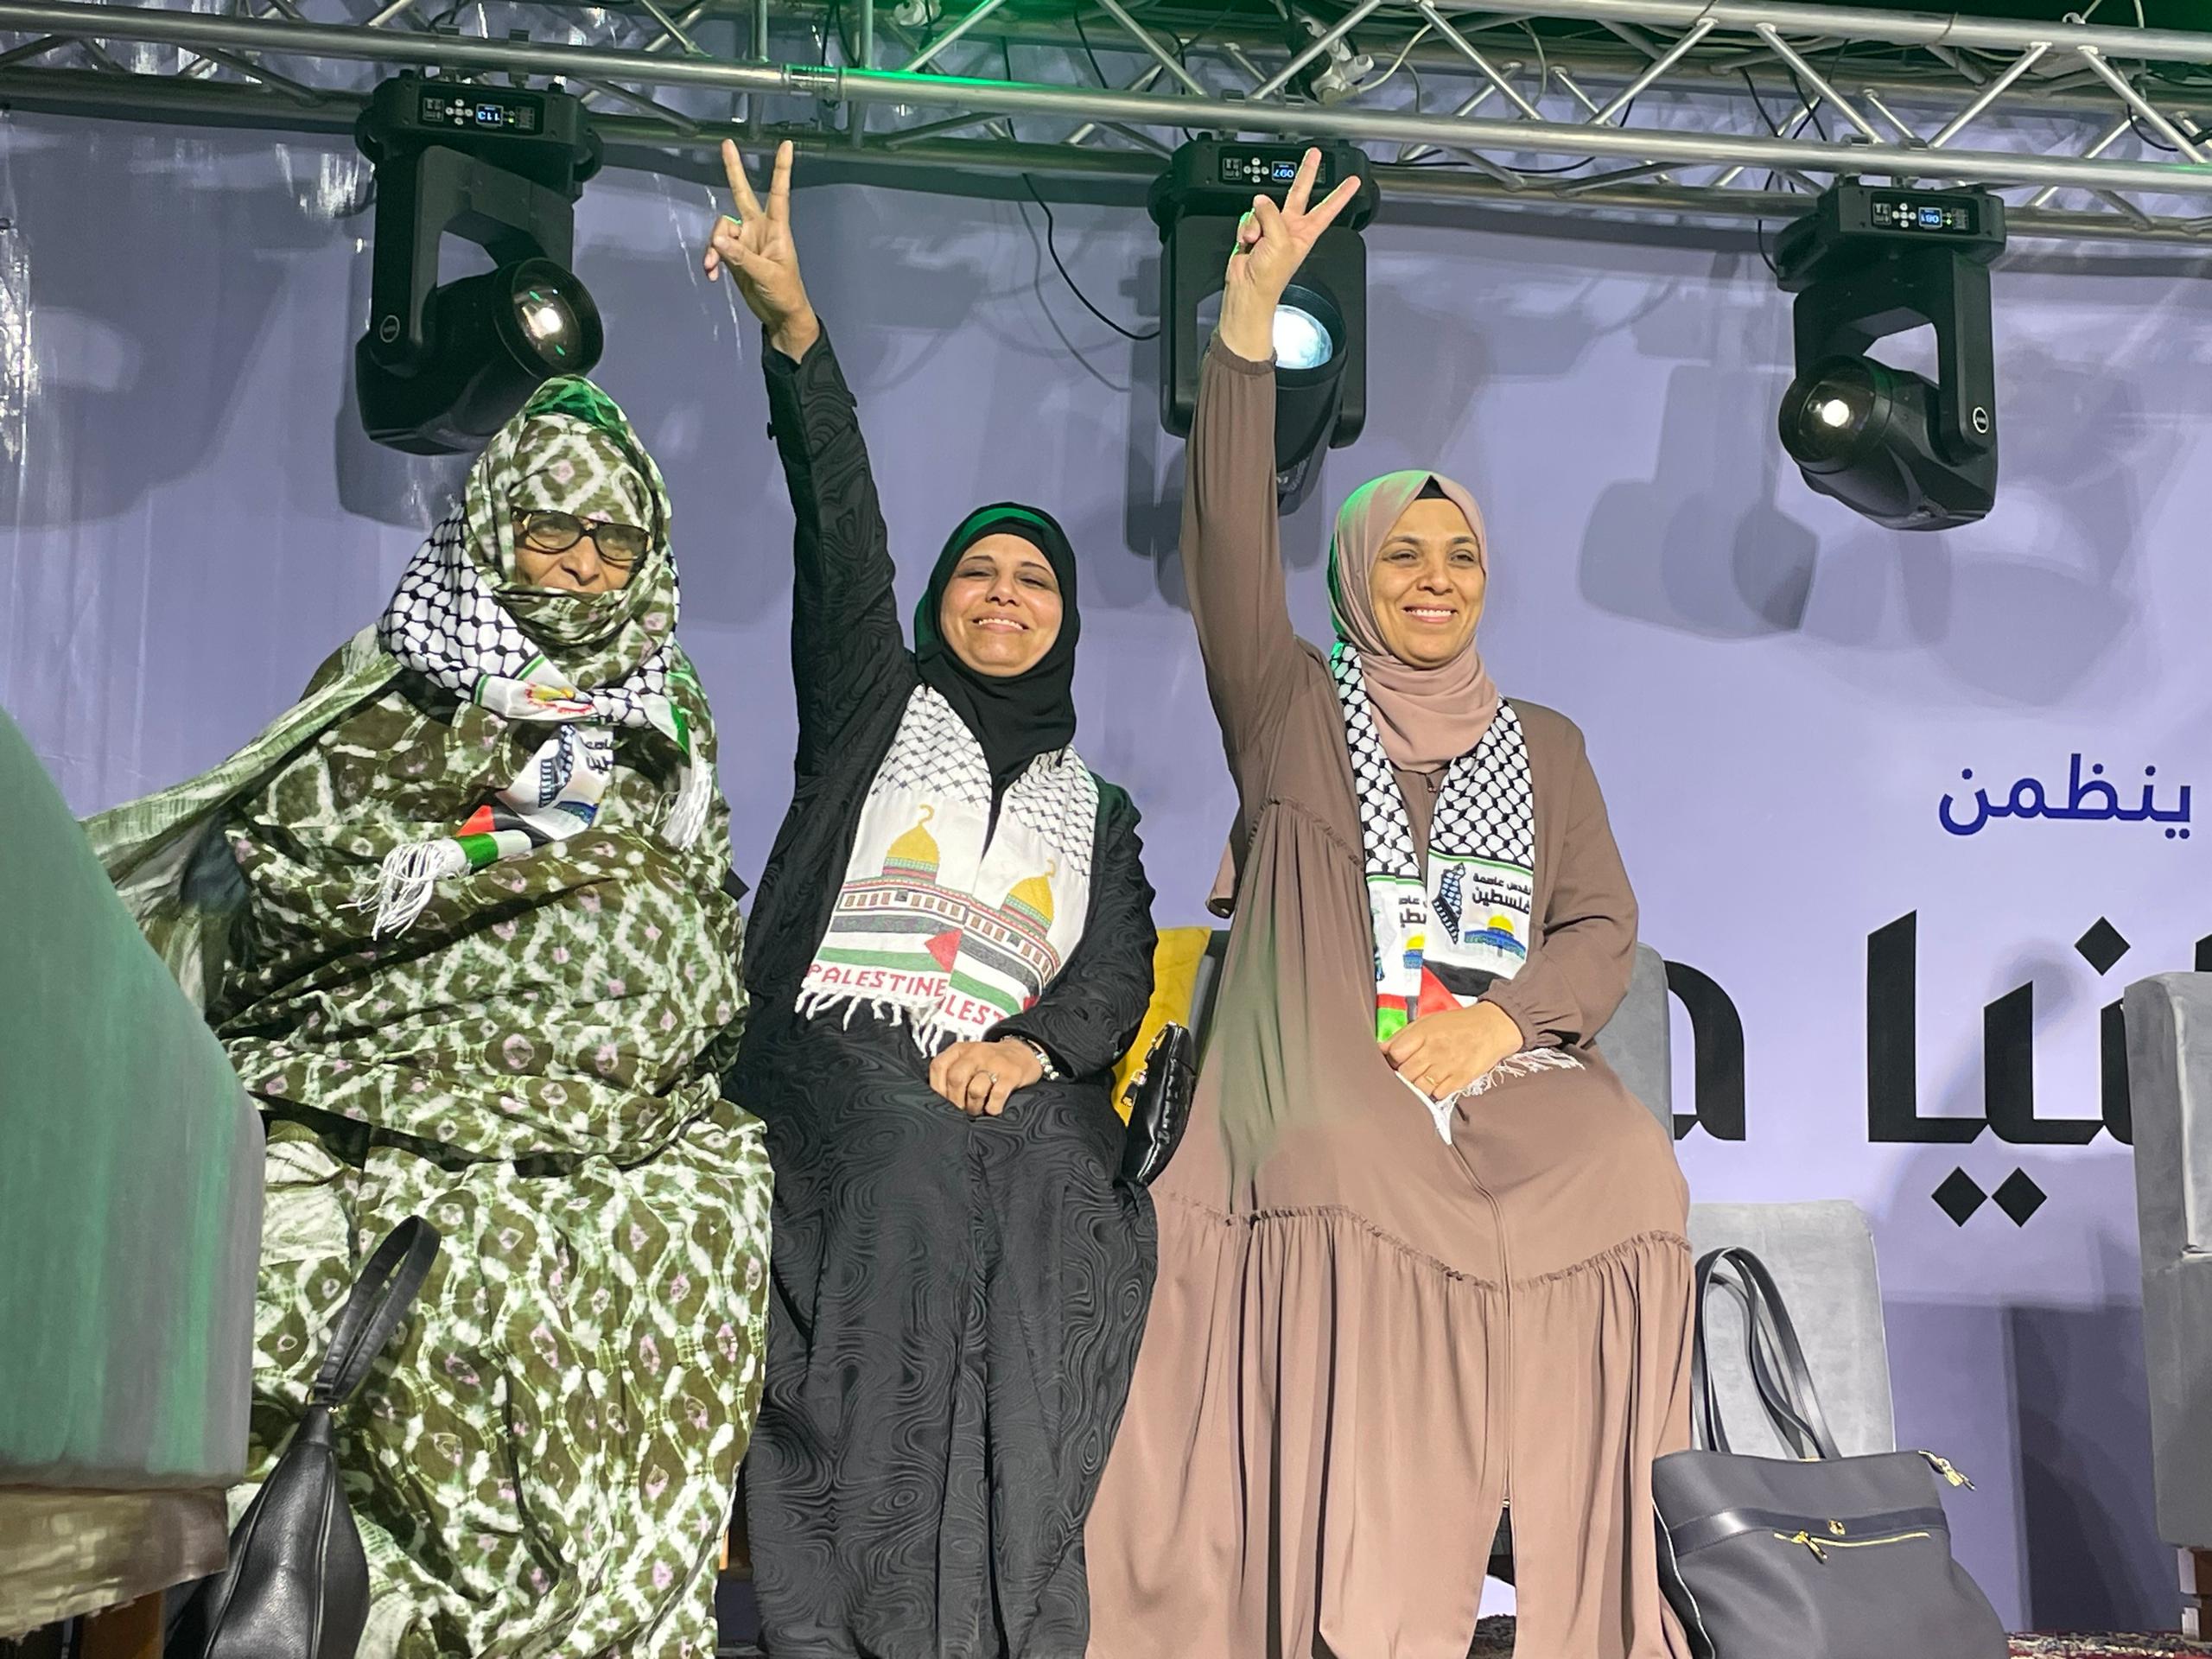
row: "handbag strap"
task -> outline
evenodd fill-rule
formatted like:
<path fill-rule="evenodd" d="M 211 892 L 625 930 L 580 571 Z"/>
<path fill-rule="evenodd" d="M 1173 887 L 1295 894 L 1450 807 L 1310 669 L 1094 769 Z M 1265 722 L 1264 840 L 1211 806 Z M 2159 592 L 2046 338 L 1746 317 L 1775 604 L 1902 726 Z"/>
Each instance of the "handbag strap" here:
<path fill-rule="evenodd" d="M 1747 1371 L 1771 1425 L 1791 1454 L 1804 1459 L 1821 1456 L 1814 1429 L 1797 1412 L 1788 1387 L 1779 1373 L 1778 1342 L 1763 1315 L 1764 1305 L 1756 1300 L 1742 1281 L 1730 1274 L 1716 1273 L 1710 1282 L 1729 1293 L 1742 1306 L 1745 1323 L 1745 1357 Z M 1708 1386 L 1700 1423 L 1717 1411 L 1716 1397 Z M 1719 1436 L 1726 1450 L 1725 1429 L 1716 1423 L 1711 1431 Z"/>
<path fill-rule="evenodd" d="M 1707 1262 L 1700 1262 L 1695 1283 L 1695 1319 L 1691 1355 L 1692 1421 L 1694 1442 L 1704 1448 L 1726 1454 L 1732 1451 L 1719 1413 L 1710 1378 L 1707 1349 L 1708 1325 L 1704 1310 L 1713 1280 Z M 1746 1303 L 1745 1318 L 1751 1318 L 1747 1300 L 1738 1284 L 1732 1279 L 1723 1279 L 1719 1282 Z"/>
<path fill-rule="evenodd" d="M 309 1405 L 337 1406 L 353 1395 L 421 1289 L 439 1251 L 441 1236 L 422 1217 L 415 1216 L 400 1222 L 381 1243 L 360 1274 L 333 1327 L 329 1347 L 308 1394 Z"/>
<path fill-rule="evenodd" d="M 1834 1459 L 1842 1455 L 1821 1408 L 1800 1341 L 1779 1287 L 1762 1261 L 1747 1249 L 1730 1248 L 1709 1252 L 1697 1265 L 1695 1294 L 1698 1314 L 1692 1357 L 1693 1418 L 1707 1447 L 1725 1453 L 1729 1448 L 1707 1359 L 1705 1307 L 1710 1287 L 1717 1281 L 1739 1298 L 1745 1308 L 1747 1363 L 1762 1404 L 1779 1436 L 1801 1457 Z"/>
<path fill-rule="evenodd" d="M 1731 1264 L 1739 1274 L 1747 1312 L 1746 1354 L 1752 1376 L 1771 1423 L 1800 1458 L 1834 1459 L 1842 1455 L 1826 1418 L 1782 1292 L 1763 1262 L 1748 1249 L 1732 1251 Z"/>

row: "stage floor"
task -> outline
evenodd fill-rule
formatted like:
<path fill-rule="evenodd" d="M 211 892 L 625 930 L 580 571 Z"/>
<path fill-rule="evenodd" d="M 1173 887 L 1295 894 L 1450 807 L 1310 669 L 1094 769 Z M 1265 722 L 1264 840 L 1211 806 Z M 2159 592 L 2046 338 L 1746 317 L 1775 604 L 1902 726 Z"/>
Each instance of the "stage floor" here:
<path fill-rule="evenodd" d="M 2212 1646 L 2188 1641 L 2177 1634 L 2140 1635 L 2110 1634 L 2107 1635 L 2023 1635 L 2012 1637 L 2012 1659 L 2205 1659 L 2212 1655 Z M 1483 1620 L 1469 1659 L 1508 1659 L 1513 1649 L 1513 1620 L 1508 1617 Z"/>
<path fill-rule="evenodd" d="M 2190 1642 L 2177 1635 L 2023 1635 L 2012 1637 L 2012 1659 L 2212 1659 L 2212 1646 Z M 1509 1659 L 1513 1651 L 1514 1622 L 1510 1617 L 1484 1619 L 1468 1659 Z M 742 1644 L 723 1646 L 717 1659 L 763 1659 L 758 1648 Z"/>
<path fill-rule="evenodd" d="M 2191 1642 L 2175 1633 L 2149 1634 L 2050 1634 L 2014 1636 L 2011 1645 L 2012 1659 L 2212 1659 L 2212 1644 Z M 761 1659 L 760 1650 L 749 1641 L 758 1628 L 748 1583 L 726 1578 L 717 1589 L 723 1641 L 716 1659 Z M 1515 1621 L 1510 1617 L 1494 1617 L 1482 1620 L 1468 1659 L 1510 1659 L 1513 1651 Z"/>

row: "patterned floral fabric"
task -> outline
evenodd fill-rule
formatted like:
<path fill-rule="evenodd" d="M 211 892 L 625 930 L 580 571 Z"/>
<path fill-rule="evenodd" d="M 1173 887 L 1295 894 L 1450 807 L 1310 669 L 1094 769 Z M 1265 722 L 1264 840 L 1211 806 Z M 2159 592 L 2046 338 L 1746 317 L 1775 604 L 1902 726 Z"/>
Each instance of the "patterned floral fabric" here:
<path fill-rule="evenodd" d="M 613 764 L 613 729 L 651 728 L 684 756 L 682 785 L 661 823 L 664 840 L 683 849 L 697 839 L 712 792 L 711 767 L 699 755 L 677 687 L 685 671 L 673 639 L 679 612 L 679 582 L 667 540 L 671 518 L 663 480 L 618 406 L 588 380 L 566 376 L 543 385 L 471 465 L 461 499 L 416 552 L 378 626 L 378 643 L 398 661 L 443 690 L 549 733 L 512 779 L 491 790 L 453 832 L 401 843 L 386 855 L 381 874 L 377 932 L 404 932 L 442 879 L 556 841 L 593 823 Z M 631 523 L 649 532 L 648 551 L 621 588 L 586 595 L 524 585 L 516 546 L 517 515 L 540 507 L 591 521 Z"/>
<path fill-rule="evenodd" d="M 544 736 L 406 668 L 364 634 L 331 658 L 296 707 L 222 767 L 87 825 L 122 894 L 223 1040 L 270 1127 L 250 1473 L 263 1476 L 291 1429 L 334 1317 L 366 1255 L 399 1219 L 423 1213 L 443 1233 L 443 1252 L 412 1315 L 341 1421 L 338 1445 L 372 1573 L 365 1656 L 638 1655 L 706 1659 L 715 1645 L 711 1595 L 721 1539 L 759 1397 L 765 1336 L 771 1178 L 760 1123 L 721 1099 L 716 1077 L 741 1036 L 741 921 L 728 892 L 728 809 L 717 794 L 696 840 L 678 847 L 663 833 L 688 757 L 653 728 L 614 728 L 605 791 L 588 828 L 442 880 L 404 937 L 375 936 L 378 873 L 392 849 L 448 830 L 531 760 Z M 712 718 L 679 647 L 665 641 L 666 688 L 701 758 L 712 764 Z"/>
<path fill-rule="evenodd" d="M 211 1016 L 249 1087 L 259 1095 L 483 1157 L 597 1154 L 627 1164 L 652 1154 L 715 1098 L 714 1071 L 734 1039 L 705 1055 L 708 1039 L 730 1030 L 743 1001 L 734 962 L 741 935 L 734 904 L 719 890 L 728 866 L 727 808 L 718 810 L 700 844 L 679 853 L 652 830 L 658 807 L 676 785 L 677 758 L 641 736 L 614 779 L 593 829 L 446 882 L 399 942 L 374 940 L 371 914 L 353 899 L 390 849 L 453 813 L 534 747 L 536 733 L 406 680 L 340 721 L 230 810 L 224 831 L 253 898 L 235 932 L 231 974 Z"/>
<path fill-rule="evenodd" d="M 254 1479 L 266 1473 L 300 1412 L 333 1319 L 368 1249 L 398 1220 L 419 1212 L 442 1230 L 446 1244 L 408 1325 L 337 1427 L 354 1515 L 370 1562 L 373 1603 L 360 1656 L 637 1655 L 708 1659 L 715 1649 L 713 1591 L 721 1537 L 760 1389 L 770 1180 L 755 1122 L 719 1104 L 653 1160 L 628 1167 L 597 1156 L 537 1177 L 503 1160 L 443 1167 L 437 1160 L 386 1145 L 351 1163 L 306 1128 L 279 1122 L 271 1135 L 250 1447 Z"/>
<path fill-rule="evenodd" d="M 618 766 L 593 829 L 445 884 L 401 944 L 372 940 L 371 912 L 346 901 L 385 850 L 508 772 L 534 736 L 408 677 L 340 720 L 226 811 L 221 831 L 247 887 L 213 1023 L 271 1119 L 251 1475 L 263 1475 L 290 1432 L 334 1314 L 368 1250 L 406 1214 L 426 1214 L 447 1238 L 440 1262 L 403 1335 L 341 1427 L 340 1442 L 372 1567 L 373 1605 L 364 1655 L 711 1654 L 715 1561 L 761 1384 L 771 1181 L 760 1125 L 721 1099 L 714 1075 L 739 1034 L 738 918 L 719 880 L 728 864 L 727 810 L 719 806 L 700 845 L 677 854 L 652 829 L 680 760 L 646 747 Z"/>

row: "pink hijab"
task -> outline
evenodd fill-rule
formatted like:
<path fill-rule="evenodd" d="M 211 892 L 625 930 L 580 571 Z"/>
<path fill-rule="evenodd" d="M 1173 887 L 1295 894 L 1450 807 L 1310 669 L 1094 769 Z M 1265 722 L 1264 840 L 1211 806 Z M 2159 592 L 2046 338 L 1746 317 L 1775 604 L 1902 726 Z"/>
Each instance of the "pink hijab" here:
<path fill-rule="evenodd" d="M 1332 618 L 1338 634 L 1358 652 L 1369 701 L 1385 749 L 1394 764 L 1412 770 L 1432 771 L 1472 750 L 1489 728 L 1501 701 L 1472 639 L 1459 657 L 1437 669 L 1415 668 L 1390 655 L 1382 638 L 1372 602 L 1370 579 L 1375 561 L 1396 520 L 1431 482 L 1465 514 L 1474 532 L 1486 576 L 1488 537 L 1480 509 L 1464 486 L 1440 474 L 1412 469 L 1382 475 L 1357 489 L 1340 508 L 1332 547 L 1329 575 Z M 1233 830 L 1207 904 L 1215 915 L 1226 918 L 1233 913 L 1241 848 Z"/>
<path fill-rule="evenodd" d="M 1384 747 L 1394 765 L 1412 770 L 1432 771 L 1472 750 L 1486 731 L 1499 707 L 1499 696 L 1471 637 L 1460 655 L 1433 669 L 1411 666 L 1390 654 L 1381 633 L 1371 595 L 1371 574 L 1377 556 L 1401 515 L 1432 484 L 1465 515 L 1475 536 L 1483 568 L 1487 575 L 1487 536 L 1480 509 L 1464 486 L 1441 475 L 1417 469 L 1385 474 L 1358 488 L 1344 504 L 1338 516 L 1330 562 L 1332 613 L 1338 635 L 1357 652 L 1368 696 Z"/>

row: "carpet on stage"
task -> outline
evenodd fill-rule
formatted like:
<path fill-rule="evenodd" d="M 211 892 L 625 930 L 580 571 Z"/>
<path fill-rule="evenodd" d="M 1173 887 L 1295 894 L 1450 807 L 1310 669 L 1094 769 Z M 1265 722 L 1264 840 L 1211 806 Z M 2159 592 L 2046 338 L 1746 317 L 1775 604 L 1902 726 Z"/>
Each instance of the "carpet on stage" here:
<path fill-rule="evenodd" d="M 2011 1659 L 2212 1659 L 2212 1644 L 2192 1642 L 2175 1634 L 2139 1635 L 2017 1635 L 2011 1638 Z M 1510 1616 L 1482 1619 L 1468 1659 L 1510 1659 L 1513 1652 L 1515 1622 Z M 759 1649 L 748 1645 L 723 1645 L 717 1659 L 763 1659 Z"/>
<path fill-rule="evenodd" d="M 2190 1641 L 2175 1634 L 2152 1635 L 2019 1635 L 2011 1639 L 2012 1659 L 2212 1659 L 2212 1646 Z M 1469 1659 L 1510 1659 L 1514 1646 L 1514 1621 L 1510 1618 L 1494 1618 L 1482 1620 Z"/>

